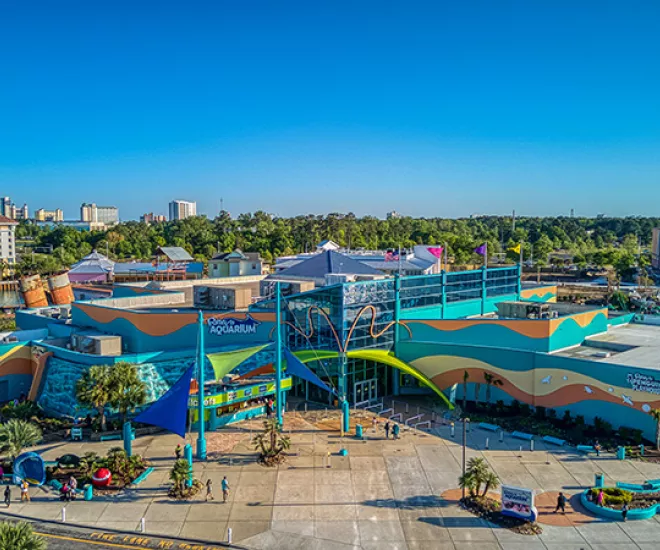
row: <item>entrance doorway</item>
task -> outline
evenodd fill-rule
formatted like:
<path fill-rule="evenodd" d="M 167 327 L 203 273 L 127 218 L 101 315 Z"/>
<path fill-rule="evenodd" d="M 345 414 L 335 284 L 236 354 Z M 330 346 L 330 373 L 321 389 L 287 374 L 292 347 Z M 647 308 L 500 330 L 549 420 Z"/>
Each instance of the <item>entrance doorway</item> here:
<path fill-rule="evenodd" d="M 353 403 L 355 404 L 367 401 L 371 403 L 378 399 L 378 386 L 376 377 L 368 380 L 360 381 L 354 383 L 354 398 Z"/>

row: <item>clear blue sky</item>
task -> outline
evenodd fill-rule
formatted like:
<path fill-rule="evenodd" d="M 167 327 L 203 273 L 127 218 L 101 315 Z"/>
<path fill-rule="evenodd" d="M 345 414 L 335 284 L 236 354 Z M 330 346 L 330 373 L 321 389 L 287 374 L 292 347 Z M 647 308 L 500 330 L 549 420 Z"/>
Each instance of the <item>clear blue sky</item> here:
<path fill-rule="evenodd" d="M 221 197 L 231 214 L 260 209 L 282 215 L 344 211 L 382 216 L 391 209 L 415 216 L 460 216 L 474 213 L 567 214 L 572 206 L 581 215 L 660 215 L 660 2 L 580 1 L 342 1 L 144 1 L 136 0 L 52 1 L 6 0 L 0 10 L 0 193 L 33 209 L 63 207 L 66 218 L 75 218 L 81 201 L 118 205 L 122 219 L 136 218 L 146 210 L 165 214 L 172 198 L 196 200 L 201 213 L 216 215 Z"/>

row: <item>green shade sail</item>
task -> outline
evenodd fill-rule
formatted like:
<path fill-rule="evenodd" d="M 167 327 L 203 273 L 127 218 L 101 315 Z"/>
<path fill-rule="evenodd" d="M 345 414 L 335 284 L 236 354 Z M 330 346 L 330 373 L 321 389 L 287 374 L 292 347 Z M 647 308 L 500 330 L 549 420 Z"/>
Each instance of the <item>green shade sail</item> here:
<path fill-rule="evenodd" d="M 454 410 L 454 406 L 439 388 L 426 376 L 421 372 L 405 362 L 396 357 L 392 352 L 386 350 L 370 349 L 348 351 L 346 355 L 350 358 L 358 358 L 376 362 L 386 364 L 412 376 L 433 390 L 444 402 L 450 410 Z M 293 353 L 301 362 L 305 363 L 317 360 L 329 359 L 338 357 L 338 352 L 325 350 L 304 350 Z"/>
<path fill-rule="evenodd" d="M 253 355 L 272 344 L 267 344 L 248 348 L 234 350 L 227 352 L 220 352 L 206 355 L 211 363 L 214 371 L 216 380 L 220 380 L 238 366 Z"/>

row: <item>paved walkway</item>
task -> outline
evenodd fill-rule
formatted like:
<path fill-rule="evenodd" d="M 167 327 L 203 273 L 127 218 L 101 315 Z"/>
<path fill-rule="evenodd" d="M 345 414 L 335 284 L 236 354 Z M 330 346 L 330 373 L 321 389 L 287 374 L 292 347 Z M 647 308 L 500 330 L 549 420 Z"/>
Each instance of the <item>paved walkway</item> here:
<path fill-rule="evenodd" d="M 134 442 L 134 450 L 153 460 L 156 470 L 143 485 L 110 499 L 70 503 L 67 507 L 67 520 L 105 529 L 137 530 L 141 517 L 146 518 L 147 533 L 215 541 L 227 541 L 227 528 L 233 529 L 233 541 L 252 549 L 288 548 L 410 550 L 579 550 L 650 550 L 660 547 L 660 521 L 608 522 L 586 517 L 560 525 L 545 525 L 541 536 L 523 536 L 492 526 L 439 496 L 456 485 L 461 469 L 460 429 L 452 439 L 449 426 L 438 427 L 433 434 L 405 434 L 400 441 L 385 440 L 382 431 L 375 434 L 369 426 L 367 442 L 346 438 L 343 442 L 337 432 L 321 428 L 339 427 L 337 419 L 319 423 L 318 414 L 308 413 L 305 420 L 289 415 L 284 423 L 293 428 L 292 452 L 298 454 L 277 468 L 266 468 L 256 463 L 247 431 L 231 430 L 232 437 L 239 441 L 231 452 L 221 458 L 195 464 L 195 475 L 204 482 L 212 478 L 217 497 L 221 497 L 220 482 L 226 474 L 232 490 L 229 502 L 203 502 L 203 495 L 192 502 L 179 503 L 166 498 L 173 448 L 180 439 L 170 435 L 140 438 Z M 591 458 L 537 443 L 535 452 L 528 451 L 528 442 L 521 451 L 519 441 L 507 438 L 501 443 L 490 433 L 475 429 L 469 433 L 467 457 L 484 456 L 504 483 L 534 488 L 540 493 L 560 490 L 572 495 L 594 482 L 594 473 L 603 471 L 608 485 L 620 480 L 635 482 L 660 477 L 660 465 L 630 461 L 617 461 L 613 455 Z M 61 503 L 50 493 L 33 488 L 33 502 L 27 505 L 13 504 L 9 511 L 51 520 L 60 519 Z M 117 443 L 68 443 L 42 450 L 48 461 L 66 453 L 103 452 Z M 210 448 L 228 437 L 228 432 L 213 433 Z M 349 450 L 349 457 L 339 457 L 336 453 L 342 445 Z M 326 463 L 327 451 L 332 453 L 329 469 Z M 490 441 L 489 450 L 484 449 L 487 436 Z"/>

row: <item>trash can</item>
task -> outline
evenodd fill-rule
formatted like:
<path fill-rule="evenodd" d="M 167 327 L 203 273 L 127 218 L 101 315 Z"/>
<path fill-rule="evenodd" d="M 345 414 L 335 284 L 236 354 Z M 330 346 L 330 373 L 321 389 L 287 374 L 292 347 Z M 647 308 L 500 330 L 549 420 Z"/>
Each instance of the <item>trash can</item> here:
<path fill-rule="evenodd" d="M 355 432 L 356 438 L 361 439 L 363 438 L 363 427 L 361 424 L 357 424 L 356 426 L 356 430 Z"/>
<path fill-rule="evenodd" d="M 93 486 L 90 484 L 88 484 L 83 487 L 84 496 L 84 500 L 87 501 L 91 501 L 93 498 Z"/>
<path fill-rule="evenodd" d="M 603 488 L 604 486 L 604 474 L 602 473 L 596 473 L 595 476 L 595 485 L 593 485 L 597 488 Z"/>
<path fill-rule="evenodd" d="M 640 444 L 639 448 L 640 450 L 640 455 L 643 456 L 645 455 L 645 448 L 644 444 Z"/>
<path fill-rule="evenodd" d="M 625 447 L 621 446 L 617 448 L 617 458 L 620 460 L 625 460 L 626 452 Z"/>

